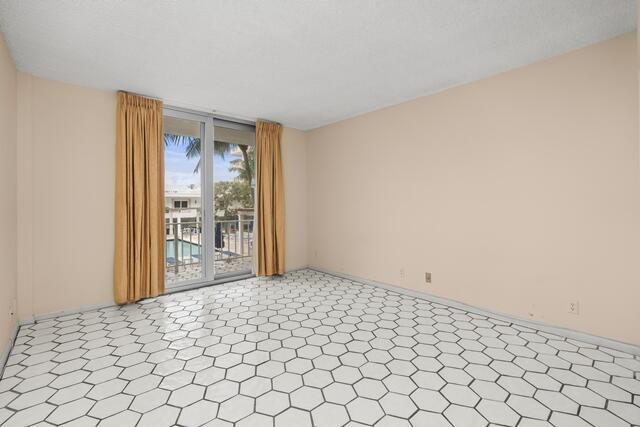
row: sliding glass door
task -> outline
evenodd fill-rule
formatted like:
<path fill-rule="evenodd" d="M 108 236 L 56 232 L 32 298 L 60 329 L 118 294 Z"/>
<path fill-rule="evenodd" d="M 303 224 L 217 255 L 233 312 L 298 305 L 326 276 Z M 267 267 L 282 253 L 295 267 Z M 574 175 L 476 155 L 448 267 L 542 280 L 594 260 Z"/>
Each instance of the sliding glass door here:
<path fill-rule="evenodd" d="M 255 137 L 254 130 L 241 127 L 233 127 L 229 125 L 215 125 L 214 160 L 214 176 L 215 246 L 216 250 L 215 263 L 216 277 L 221 277 L 240 274 L 251 273 L 253 266 L 254 205 Z"/>
<path fill-rule="evenodd" d="M 216 119 L 207 115 L 166 108 L 164 120 L 165 166 L 165 183 L 166 283 L 167 287 L 187 286 L 213 282 L 217 279 L 249 274 L 253 271 L 254 163 L 255 132 L 253 126 Z"/>

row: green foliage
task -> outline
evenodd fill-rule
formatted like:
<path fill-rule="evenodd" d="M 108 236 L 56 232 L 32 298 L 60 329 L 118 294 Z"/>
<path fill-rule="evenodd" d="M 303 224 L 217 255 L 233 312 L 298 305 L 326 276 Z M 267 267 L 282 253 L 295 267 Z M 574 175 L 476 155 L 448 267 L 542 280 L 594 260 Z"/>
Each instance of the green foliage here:
<path fill-rule="evenodd" d="M 215 204 L 216 210 L 215 215 L 217 219 L 237 219 L 237 208 L 253 208 L 253 191 L 249 184 L 243 180 L 237 180 L 235 181 L 223 181 L 215 183 Z"/>
<path fill-rule="evenodd" d="M 216 219 L 237 219 L 237 208 L 252 208 L 254 204 L 254 195 L 251 186 L 255 165 L 255 152 L 254 147 L 245 145 L 237 145 L 214 141 L 214 153 L 224 159 L 225 155 L 230 154 L 234 148 L 238 148 L 242 154 L 242 158 L 230 161 L 229 171 L 238 173 L 234 181 L 224 181 L 215 183 L 215 195 Z M 195 137 L 165 133 L 164 138 L 165 145 L 185 146 L 185 154 L 188 159 L 197 158 L 198 162 L 193 173 L 198 173 L 200 167 L 201 147 L 201 139 Z"/>

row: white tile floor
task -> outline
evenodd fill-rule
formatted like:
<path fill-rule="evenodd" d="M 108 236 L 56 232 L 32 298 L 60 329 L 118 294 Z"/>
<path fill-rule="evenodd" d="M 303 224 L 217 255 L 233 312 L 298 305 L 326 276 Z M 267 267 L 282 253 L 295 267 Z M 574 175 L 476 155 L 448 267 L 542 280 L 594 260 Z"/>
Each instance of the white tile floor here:
<path fill-rule="evenodd" d="M 0 424 L 8 426 L 44 425 L 105 426 L 286 426 L 465 426 L 627 426 L 640 424 L 640 359 L 624 353 L 578 342 L 397 293 L 306 270 L 277 279 L 253 279 L 147 300 L 140 304 L 73 315 L 22 327 L 0 384 Z"/>

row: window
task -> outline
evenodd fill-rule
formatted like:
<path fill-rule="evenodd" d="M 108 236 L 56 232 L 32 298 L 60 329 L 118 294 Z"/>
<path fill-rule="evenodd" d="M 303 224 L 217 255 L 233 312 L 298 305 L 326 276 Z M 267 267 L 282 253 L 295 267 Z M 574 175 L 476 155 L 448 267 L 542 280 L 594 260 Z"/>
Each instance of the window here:
<path fill-rule="evenodd" d="M 178 200 L 174 201 L 174 208 L 188 208 L 188 201 L 184 200 Z"/>

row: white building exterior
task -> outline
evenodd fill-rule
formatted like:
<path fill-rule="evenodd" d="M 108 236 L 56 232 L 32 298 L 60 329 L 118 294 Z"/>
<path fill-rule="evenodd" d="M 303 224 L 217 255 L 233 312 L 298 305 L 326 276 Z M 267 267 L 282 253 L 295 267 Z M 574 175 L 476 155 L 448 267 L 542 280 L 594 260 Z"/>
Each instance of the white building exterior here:
<path fill-rule="evenodd" d="M 169 191 L 165 192 L 165 217 L 167 224 L 177 224 L 179 234 L 183 225 L 195 228 L 201 224 L 202 219 L 201 200 L 200 189 L 188 189 L 184 190 Z M 167 227 L 167 235 L 174 235 L 174 225 Z"/>

